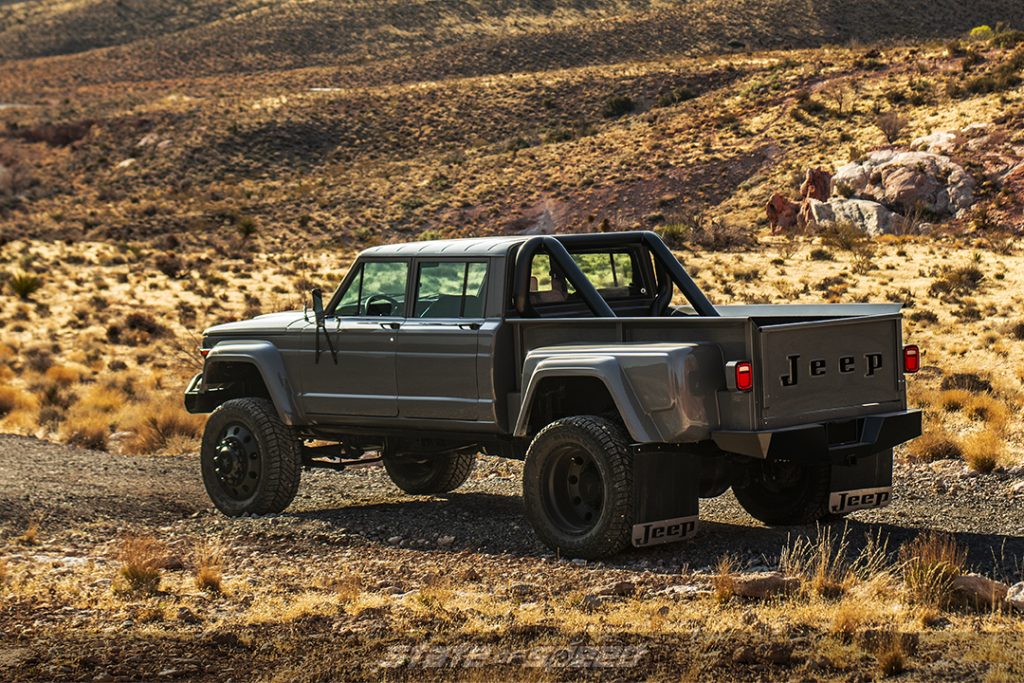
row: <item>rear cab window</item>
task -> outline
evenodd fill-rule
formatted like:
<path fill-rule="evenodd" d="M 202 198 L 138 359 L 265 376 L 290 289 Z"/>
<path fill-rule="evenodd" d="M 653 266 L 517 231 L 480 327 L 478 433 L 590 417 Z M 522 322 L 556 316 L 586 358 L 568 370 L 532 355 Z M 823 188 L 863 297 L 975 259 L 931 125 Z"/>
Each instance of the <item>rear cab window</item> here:
<path fill-rule="evenodd" d="M 643 286 L 643 278 L 639 269 L 635 253 L 631 250 L 605 250 L 588 252 L 569 252 L 576 264 L 602 297 L 609 302 L 649 296 Z M 582 300 L 569 280 L 544 252 L 534 255 L 531 267 L 530 297 L 532 305 L 542 307 L 546 304 L 553 304 L 577 302 Z"/>
<path fill-rule="evenodd" d="M 484 292 L 488 264 L 485 260 L 465 261 L 437 261 L 425 260 L 418 263 L 414 305 L 412 317 L 419 319 L 454 318 L 484 318 Z"/>

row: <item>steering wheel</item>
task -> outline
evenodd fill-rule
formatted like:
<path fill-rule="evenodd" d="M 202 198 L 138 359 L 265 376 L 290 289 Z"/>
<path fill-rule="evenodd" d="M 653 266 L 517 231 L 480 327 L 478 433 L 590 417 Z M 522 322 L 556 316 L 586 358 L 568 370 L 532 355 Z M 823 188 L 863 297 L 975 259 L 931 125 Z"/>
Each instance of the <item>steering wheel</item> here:
<path fill-rule="evenodd" d="M 370 307 L 375 303 L 379 301 L 385 301 L 389 303 L 392 309 L 387 313 L 390 314 L 399 307 L 399 302 L 393 297 L 387 294 L 379 293 L 370 296 L 365 302 L 364 307 L 368 315 Z"/>

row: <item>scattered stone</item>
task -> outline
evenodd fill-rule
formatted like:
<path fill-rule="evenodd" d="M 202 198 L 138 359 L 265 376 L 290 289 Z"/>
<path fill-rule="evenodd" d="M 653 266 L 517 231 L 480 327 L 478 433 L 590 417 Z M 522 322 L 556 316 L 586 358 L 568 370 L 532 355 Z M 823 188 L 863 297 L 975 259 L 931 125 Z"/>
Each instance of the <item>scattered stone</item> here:
<path fill-rule="evenodd" d="M 952 588 L 955 600 L 962 606 L 978 609 L 988 609 L 999 606 L 1007 599 L 1009 587 L 1005 584 L 974 573 L 956 577 L 953 582 Z"/>
<path fill-rule="evenodd" d="M 401 536 L 392 536 L 387 539 L 387 542 L 392 545 L 399 545 L 403 540 Z"/>
<path fill-rule="evenodd" d="M 1005 599 L 1008 605 L 1015 609 L 1024 611 L 1024 581 L 1012 585 L 1008 590 Z"/>
<path fill-rule="evenodd" d="M 1024 495 L 1024 481 L 1017 481 L 1010 486 L 1010 490 L 1013 495 Z"/>
<path fill-rule="evenodd" d="M 636 587 L 634 583 L 629 581 L 620 581 L 605 587 L 598 592 L 598 595 L 604 596 L 627 597 L 633 596 L 636 592 Z"/>
<path fill-rule="evenodd" d="M 785 576 L 782 572 L 773 571 L 771 572 L 761 572 L 738 574 L 733 577 L 734 594 L 741 597 L 760 599 L 764 599 L 771 596 L 791 593 L 799 587 L 800 582 L 798 578 Z"/>
<path fill-rule="evenodd" d="M 442 547 L 446 547 L 452 545 L 456 540 L 454 536 L 447 535 L 445 536 L 440 536 L 437 541 L 437 544 Z"/>

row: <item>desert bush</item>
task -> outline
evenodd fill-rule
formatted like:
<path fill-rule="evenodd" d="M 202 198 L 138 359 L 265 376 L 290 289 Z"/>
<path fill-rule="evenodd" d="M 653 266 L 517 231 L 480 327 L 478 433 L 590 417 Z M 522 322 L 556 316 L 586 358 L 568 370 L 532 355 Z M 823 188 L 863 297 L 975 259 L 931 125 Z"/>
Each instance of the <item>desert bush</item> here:
<path fill-rule="evenodd" d="M 620 95 L 618 96 L 613 96 L 606 100 L 602 108 L 602 115 L 606 118 L 617 118 L 633 112 L 636 106 L 634 102 L 630 97 Z"/>
<path fill-rule="evenodd" d="M 990 380 L 974 372 L 958 372 L 945 376 L 940 384 L 941 390 L 963 390 L 972 393 L 984 393 L 993 391 L 993 386 Z"/>
<path fill-rule="evenodd" d="M 154 538 L 146 536 L 132 536 L 123 541 L 118 556 L 120 562 L 119 577 L 124 583 L 118 587 L 120 592 L 147 595 L 155 594 L 159 588 L 161 577 L 161 569 L 165 563 L 166 547 Z"/>
<path fill-rule="evenodd" d="M 834 255 L 828 249 L 820 248 L 821 247 L 812 249 L 809 253 L 810 260 L 819 261 L 830 261 L 834 260 Z"/>
<path fill-rule="evenodd" d="M 659 94 L 656 102 L 656 106 L 661 107 L 668 107 L 697 97 L 697 92 L 686 86 L 679 86 L 669 91 Z"/>
<path fill-rule="evenodd" d="M 1009 418 L 1009 410 L 1005 404 L 992 396 L 987 394 L 973 395 L 965 406 L 967 414 L 973 419 L 981 421 L 987 424 L 989 428 L 996 430 L 1003 430 Z"/>
<path fill-rule="evenodd" d="M 871 242 L 868 236 L 850 221 L 829 221 L 817 228 L 817 233 L 825 247 L 830 247 L 843 251 L 859 252 L 870 248 Z"/>
<path fill-rule="evenodd" d="M 30 300 L 35 293 L 43 286 L 43 282 L 41 278 L 37 276 L 22 272 L 13 274 L 7 279 L 7 284 L 16 295 L 24 300 Z"/>
<path fill-rule="evenodd" d="M 909 314 L 908 319 L 913 322 L 934 324 L 939 321 L 938 315 L 933 311 L 925 309 L 926 310 L 918 310 Z"/>
<path fill-rule="evenodd" d="M 991 40 L 994 34 L 994 33 L 990 25 L 980 25 L 971 29 L 969 33 L 969 38 L 974 41 L 987 41 Z"/>
<path fill-rule="evenodd" d="M 935 532 L 925 532 L 900 548 L 900 556 L 903 562 L 902 575 L 908 596 L 913 602 L 942 609 L 950 605 L 953 597 L 953 583 L 955 578 L 963 574 L 966 564 L 966 550 L 958 545 L 953 537 Z"/>
<path fill-rule="evenodd" d="M 722 250 L 751 247 L 757 244 L 757 238 L 749 231 L 708 215 L 703 212 L 684 213 L 667 219 L 665 223 L 656 229 L 661 236 L 670 246 L 678 248 L 686 244 L 694 244 L 712 250 Z"/>
<path fill-rule="evenodd" d="M 14 539 L 19 545 L 28 546 L 35 546 L 40 544 L 39 534 L 40 526 L 38 520 L 32 519 L 29 522 L 24 532 Z"/>
<path fill-rule="evenodd" d="M 154 264 L 157 270 L 169 278 L 173 279 L 177 279 L 183 276 L 187 272 L 187 268 L 183 262 L 177 255 L 171 254 L 160 254 L 154 260 Z"/>
<path fill-rule="evenodd" d="M 940 393 L 936 401 L 946 412 L 961 412 L 972 400 L 975 396 L 966 390 L 958 389 L 944 390 Z"/>
<path fill-rule="evenodd" d="M 121 427 L 134 433 L 124 443 L 125 452 L 133 454 L 149 454 L 161 452 L 170 447 L 184 448 L 200 436 L 204 421 L 201 416 L 188 414 L 177 402 L 165 401 L 153 401 L 133 406 L 132 413 Z"/>
<path fill-rule="evenodd" d="M 921 436 L 911 441 L 907 446 L 907 455 L 912 460 L 924 462 L 933 462 L 938 460 L 957 459 L 963 455 L 963 449 L 958 439 L 944 430 L 928 430 Z"/>
<path fill-rule="evenodd" d="M 223 559 L 223 546 L 215 540 L 207 539 L 197 544 L 194 551 L 195 579 L 196 586 L 201 590 L 217 593 L 221 593 L 222 587 Z"/>
<path fill-rule="evenodd" d="M 964 295 L 976 291 L 981 285 L 985 277 L 981 270 L 975 266 L 962 266 L 964 267 L 948 268 L 941 272 L 931 284 L 929 288 L 929 295 L 938 296 L 945 294 L 954 295 Z"/>
<path fill-rule="evenodd" d="M 895 143 L 901 136 L 909 124 L 909 121 L 904 117 L 893 111 L 891 111 L 878 115 L 875 120 L 875 125 L 882 133 L 886 140 L 890 145 Z"/>
<path fill-rule="evenodd" d="M 991 39 L 991 43 L 996 47 L 1004 49 L 1012 48 L 1024 42 L 1024 31 L 1011 29 L 1005 29 L 995 32 Z"/>
<path fill-rule="evenodd" d="M 875 656 L 878 668 L 883 677 L 897 676 L 905 671 L 907 655 L 903 638 L 898 634 L 888 634 L 876 645 Z"/>
<path fill-rule="evenodd" d="M 963 456 L 964 460 L 971 469 L 984 474 L 992 472 L 1001 462 L 1005 449 L 1004 440 L 995 430 L 987 429 L 967 436 L 964 441 Z"/>
<path fill-rule="evenodd" d="M 806 580 L 805 587 L 813 593 L 822 597 L 835 598 L 842 594 L 850 583 L 852 576 L 849 555 L 848 529 L 844 527 L 841 533 L 836 534 L 831 526 L 819 526 L 814 541 L 802 535 L 785 547 L 780 555 L 780 569 L 788 574 L 803 576 Z"/>
<path fill-rule="evenodd" d="M 1010 325 L 1008 329 L 1008 334 L 1018 341 L 1024 341 L 1024 322 L 1018 322 Z"/>
<path fill-rule="evenodd" d="M 72 445 L 92 450 L 106 451 L 108 447 L 108 441 L 111 429 L 109 420 L 100 414 L 89 412 L 82 414 L 71 410 L 61 426 L 60 435 L 63 441 Z"/>

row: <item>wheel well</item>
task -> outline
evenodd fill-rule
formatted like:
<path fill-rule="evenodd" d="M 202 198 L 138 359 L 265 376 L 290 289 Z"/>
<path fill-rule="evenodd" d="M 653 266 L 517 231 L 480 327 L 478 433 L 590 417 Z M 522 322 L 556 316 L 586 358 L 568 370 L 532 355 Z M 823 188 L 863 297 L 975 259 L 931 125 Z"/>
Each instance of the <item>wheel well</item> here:
<path fill-rule="evenodd" d="M 530 435 L 536 434 L 545 426 L 558 419 L 578 415 L 599 415 L 619 420 L 621 416 L 612 396 L 604 382 L 596 377 L 550 377 L 540 381 L 532 396 L 528 423 Z"/>
<path fill-rule="evenodd" d="M 266 385 L 256 364 L 244 362 L 222 361 L 211 365 L 206 371 L 205 381 L 207 385 L 219 389 L 210 393 L 216 396 L 215 407 L 228 400 L 236 398 L 271 398 Z"/>

